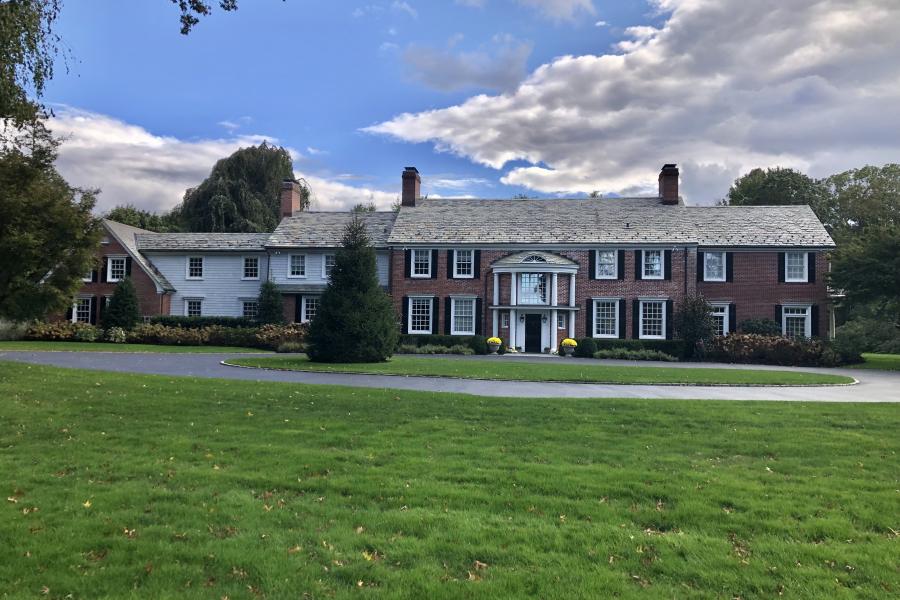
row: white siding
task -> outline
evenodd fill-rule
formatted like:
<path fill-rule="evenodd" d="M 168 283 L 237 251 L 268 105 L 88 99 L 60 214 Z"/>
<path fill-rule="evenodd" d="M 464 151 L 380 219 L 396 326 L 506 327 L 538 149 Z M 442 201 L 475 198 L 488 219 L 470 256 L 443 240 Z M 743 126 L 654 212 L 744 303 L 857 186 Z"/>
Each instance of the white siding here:
<path fill-rule="evenodd" d="M 328 280 L 322 279 L 324 254 L 334 254 L 336 250 L 325 251 L 320 249 L 310 250 L 283 250 L 273 251 L 271 258 L 271 278 L 276 284 L 283 285 L 326 285 Z M 290 254 L 306 254 L 306 278 L 288 278 L 289 256 Z M 388 272 L 389 255 L 387 250 L 377 250 L 376 255 L 376 262 L 379 284 L 386 287 L 389 281 Z"/>
<path fill-rule="evenodd" d="M 158 253 L 146 252 L 147 257 L 172 284 L 176 291 L 173 295 L 171 305 L 171 315 L 185 315 L 185 298 L 202 299 L 203 316 L 242 316 L 242 301 L 258 298 L 261 283 L 265 280 L 267 272 L 267 258 L 265 252 L 229 253 Z M 186 279 L 186 272 L 188 256 L 204 256 L 203 280 Z M 242 280 L 244 256 L 259 256 L 260 279 L 256 280 Z"/>

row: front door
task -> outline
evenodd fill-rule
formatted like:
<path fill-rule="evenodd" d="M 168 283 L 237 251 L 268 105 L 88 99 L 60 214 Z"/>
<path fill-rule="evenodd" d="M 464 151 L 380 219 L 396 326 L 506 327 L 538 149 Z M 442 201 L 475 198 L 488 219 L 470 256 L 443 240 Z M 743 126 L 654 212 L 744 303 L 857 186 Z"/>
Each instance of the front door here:
<path fill-rule="evenodd" d="M 525 352 L 529 352 L 538 353 L 542 352 L 541 342 L 542 324 L 541 314 L 525 314 L 525 339 L 524 348 Z"/>

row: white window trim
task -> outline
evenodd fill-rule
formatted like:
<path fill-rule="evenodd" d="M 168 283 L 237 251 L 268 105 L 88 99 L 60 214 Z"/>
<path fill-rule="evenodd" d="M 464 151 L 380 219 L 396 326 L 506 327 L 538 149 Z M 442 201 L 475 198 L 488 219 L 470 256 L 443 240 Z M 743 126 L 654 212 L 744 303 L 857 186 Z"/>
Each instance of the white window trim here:
<path fill-rule="evenodd" d="M 667 323 L 666 307 L 667 299 L 660 298 L 658 299 L 639 299 L 639 322 L 638 327 L 639 339 L 666 339 Z M 662 320 L 661 335 L 645 335 L 643 331 L 644 313 L 644 307 L 646 303 L 658 303 L 662 304 Z"/>
<path fill-rule="evenodd" d="M 710 306 L 713 308 L 719 308 L 724 309 L 723 318 L 723 337 L 729 335 L 730 329 L 730 303 L 720 302 L 709 302 Z"/>
<path fill-rule="evenodd" d="M 257 304 L 257 316 L 258 318 L 258 299 L 254 298 L 239 299 L 241 314 L 242 318 L 249 318 L 244 315 L 244 305 L 248 303 L 253 303 Z M 255 318 L 257 317 L 248 317 L 251 318 Z"/>
<path fill-rule="evenodd" d="M 241 281 L 256 281 L 260 280 L 260 276 L 262 265 L 260 257 L 256 256 L 243 256 L 241 264 Z M 246 267 L 246 261 L 249 259 L 255 259 L 257 262 L 257 277 L 245 277 Z"/>
<path fill-rule="evenodd" d="M 321 308 L 321 296 L 317 295 L 312 295 L 310 296 L 303 296 L 302 300 L 301 311 L 301 323 L 306 323 L 310 321 L 307 317 L 307 305 L 308 301 L 314 298 L 318 300 L 319 304 L 317 308 L 317 313 L 320 306 Z"/>
<path fill-rule="evenodd" d="M 453 250 L 454 256 L 453 260 L 454 278 L 461 279 L 473 279 L 475 270 L 475 254 L 474 250 L 468 250 L 462 250 L 462 251 L 470 253 L 471 261 L 471 274 L 460 274 L 458 268 L 458 254 L 460 250 Z"/>
<path fill-rule="evenodd" d="M 727 280 L 727 254 L 723 251 L 717 251 L 715 252 L 704 252 L 703 263 L 703 281 L 716 282 L 723 282 Z M 707 273 L 707 258 L 713 254 L 717 254 L 721 256 L 722 262 L 722 276 L 719 278 L 714 278 Z"/>
<path fill-rule="evenodd" d="M 552 290 L 551 279 L 546 272 L 540 272 L 528 271 L 513 275 L 516 279 L 517 291 L 516 302 L 517 306 L 529 307 L 530 306 L 549 306 L 551 303 L 551 297 Z M 523 302 L 524 295 L 522 291 L 523 279 L 523 275 L 536 275 L 544 277 L 545 293 L 546 300 L 542 302 Z"/>
<path fill-rule="evenodd" d="M 189 302 L 200 302 L 200 315 L 198 316 L 203 316 L 203 298 L 192 297 L 188 298 L 187 297 L 183 299 L 184 311 L 184 316 L 189 316 Z"/>
<path fill-rule="evenodd" d="M 451 297 L 451 335 L 475 335 L 476 323 L 478 316 L 476 312 L 477 299 L 473 295 L 472 297 Z M 456 329 L 456 321 L 455 308 L 457 300 L 463 300 L 472 302 L 472 329 L 467 331 Z"/>
<path fill-rule="evenodd" d="M 510 313 L 507 311 L 501 312 L 500 327 L 508 329 L 510 325 Z"/>
<path fill-rule="evenodd" d="M 568 313 L 564 311 L 557 312 L 557 330 L 566 330 L 568 323 Z M 560 325 L 560 319 L 562 319 L 562 325 Z"/>
<path fill-rule="evenodd" d="M 407 298 L 408 303 L 407 310 L 407 333 L 415 335 L 428 335 L 432 334 L 432 331 L 434 319 L 434 311 L 435 309 L 433 296 L 411 296 Z M 412 306 L 414 300 L 427 300 L 429 303 L 429 326 L 427 330 L 413 330 L 412 325 Z"/>
<path fill-rule="evenodd" d="M 329 276 L 327 273 L 326 267 L 327 261 L 327 257 L 331 256 L 332 258 L 337 256 L 333 253 L 329 253 L 327 254 L 322 254 L 321 269 L 321 275 L 323 280 L 328 280 Z"/>
<path fill-rule="evenodd" d="M 201 273 L 205 274 L 205 260 L 203 256 L 198 256 L 187 256 L 185 264 L 185 280 L 203 280 L 203 275 L 196 277 L 190 275 L 190 267 L 191 259 L 195 259 L 199 258 L 201 262 Z"/>
<path fill-rule="evenodd" d="M 665 276 L 665 251 L 661 249 L 653 249 L 649 250 L 641 250 L 641 267 L 642 279 L 649 280 L 663 280 Z M 647 264 L 646 261 L 646 252 L 659 252 L 660 256 L 660 275 L 648 275 L 646 269 Z"/>
<path fill-rule="evenodd" d="M 289 279 L 303 279 L 307 278 L 308 255 L 304 253 L 292 253 L 288 255 L 287 264 L 287 268 L 286 277 Z M 303 275 L 292 275 L 292 258 L 295 256 L 303 256 Z"/>
<path fill-rule="evenodd" d="M 410 258 L 410 278 L 431 278 L 434 266 L 432 263 L 432 258 L 433 254 L 431 249 L 419 249 L 415 248 L 411 249 Z M 416 256 L 418 252 L 423 252 L 427 253 L 428 259 L 428 270 L 427 274 L 418 274 L 415 272 Z"/>
<path fill-rule="evenodd" d="M 786 283 L 809 283 L 809 252 L 785 252 L 784 257 L 784 279 Z M 803 255 L 803 275 L 801 279 L 789 278 L 788 261 L 788 257 L 793 254 L 799 254 Z"/>
<path fill-rule="evenodd" d="M 127 269 L 127 256 L 107 256 L 107 266 L 106 281 L 109 283 L 117 283 L 123 280 L 127 275 L 126 269 Z M 123 272 L 124 276 L 122 279 L 114 278 L 112 276 L 112 268 L 113 260 L 123 260 Z"/>
<path fill-rule="evenodd" d="M 617 339 L 620 335 L 620 313 L 619 313 L 621 306 L 620 298 L 593 298 L 591 308 L 593 311 L 593 326 L 592 337 L 600 339 Z M 611 335 L 609 334 L 598 334 L 596 317 L 597 311 L 597 304 L 600 302 L 612 302 L 615 306 L 615 333 Z"/>
<path fill-rule="evenodd" d="M 79 302 L 83 300 L 87 300 L 89 304 L 89 317 L 86 323 L 90 325 L 90 317 L 93 315 L 96 308 L 93 301 L 93 297 L 89 296 L 77 296 L 73 299 L 72 310 L 72 316 L 70 320 L 73 323 L 79 323 L 78 318 L 77 310 Z"/>
<path fill-rule="evenodd" d="M 81 281 L 85 283 L 91 283 L 93 280 L 93 269 L 92 271 L 87 274 L 87 275 L 82 277 Z"/>
<path fill-rule="evenodd" d="M 618 270 L 619 257 L 617 249 L 603 248 L 598 248 L 595 253 L 595 263 L 594 268 L 595 278 L 599 280 L 617 280 L 619 275 Z M 614 273 L 612 276 L 600 274 L 600 253 L 612 252 L 614 257 Z"/>
<path fill-rule="evenodd" d="M 786 324 L 787 320 L 786 308 L 802 308 L 806 310 L 804 332 L 804 337 L 808 339 L 812 337 L 811 333 L 812 327 L 812 304 L 801 304 L 794 303 L 782 305 L 781 314 L 781 322 L 782 336 L 787 336 Z"/>

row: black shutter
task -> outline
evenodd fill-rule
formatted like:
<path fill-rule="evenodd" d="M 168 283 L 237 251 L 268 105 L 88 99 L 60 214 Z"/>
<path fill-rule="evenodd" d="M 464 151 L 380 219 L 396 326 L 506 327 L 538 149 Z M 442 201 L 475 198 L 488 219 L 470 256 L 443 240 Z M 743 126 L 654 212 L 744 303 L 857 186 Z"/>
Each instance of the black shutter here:
<path fill-rule="evenodd" d="M 435 249 L 431 251 L 431 263 L 430 267 L 431 271 L 431 278 L 436 280 L 437 276 L 438 267 L 439 251 Z"/>
<path fill-rule="evenodd" d="M 454 254 L 455 254 L 453 250 L 447 250 L 447 279 L 454 279 Z"/>
<path fill-rule="evenodd" d="M 778 266 L 777 264 L 778 274 L 778 282 L 783 283 L 785 282 L 785 252 L 781 252 L 777 254 Z"/>
<path fill-rule="evenodd" d="M 99 320 L 101 324 L 102 324 L 106 307 L 107 307 L 107 303 L 110 299 L 107 297 L 101 297 L 97 307 L 99 316 Z"/>
<path fill-rule="evenodd" d="M 782 313 L 782 305 L 778 305 L 776 304 L 774 308 L 775 313 L 774 318 L 775 322 L 778 324 L 779 328 L 783 328 Z"/>
<path fill-rule="evenodd" d="M 617 280 L 624 280 L 625 262 L 625 254 L 624 250 L 616 250 L 617 258 Z"/>
<path fill-rule="evenodd" d="M 664 250 L 664 280 L 672 280 L 672 250 Z"/>
<path fill-rule="evenodd" d="M 808 282 L 813 284 L 816 280 L 816 253 L 812 252 L 807 253 L 808 267 Z"/>
<path fill-rule="evenodd" d="M 475 279 L 479 279 L 481 271 L 480 266 L 480 258 L 481 260 L 480 250 L 473 250 L 473 271 Z"/>
<path fill-rule="evenodd" d="M 595 314 L 594 301 L 588 297 L 585 301 L 585 312 L 586 322 L 585 337 L 593 337 L 595 329 L 594 320 L 594 312 Z"/>
<path fill-rule="evenodd" d="M 665 304 L 666 329 L 665 334 L 667 340 L 673 339 L 673 300 L 667 300 Z"/>
<path fill-rule="evenodd" d="M 73 317 L 73 307 L 71 303 L 67 309 L 65 317 L 67 321 L 71 321 Z"/>
<path fill-rule="evenodd" d="M 449 335 L 451 334 L 452 310 L 452 301 L 450 297 L 445 297 L 445 315 L 444 330 L 444 334 Z"/>
<path fill-rule="evenodd" d="M 618 308 L 619 326 L 618 331 L 620 339 L 625 339 L 626 335 L 625 331 L 626 329 L 626 302 L 623 298 L 618 301 Z"/>
<path fill-rule="evenodd" d="M 126 257 L 125 262 L 125 276 L 127 277 L 131 276 L 132 261 L 132 257 Z"/>
<path fill-rule="evenodd" d="M 635 250 L 634 254 L 635 270 L 634 268 L 635 276 L 635 280 L 642 280 L 642 250 Z"/>
<path fill-rule="evenodd" d="M 295 295 L 295 322 L 299 323 L 302 322 L 303 315 L 302 313 L 303 309 L 303 305 L 304 295 Z"/>
<path fill-rule="evenodd" d="M 632 335 L 633 339 L 639 339 L 640 335 L 640 302 L 638 299 L 634 299 L 632 309 Z"/>
<path fill-rule="evenodd" d="M 482 324 L 483 320 L 482 309 L 482 298 L 476 298 L 475 303 L 475 335 L 482 335 Z"/>
<path fill-rule="evenodd" d="M 431 301 L 431 305 L 432 309 L 431 314 L 431 333 L 433 334 L 437 333 L 439 329 L 438 325 L 439 321 L 439 305 L 440 301 L 438 297 L 433 297 Z"/>
<path fill-rule="evenodd" d="M 103 256 L 102 262 L 102 266 L 100 274 L 100 282 L 107 282 L 108 262 L 108 258 Z"/>
<path fill-rule="evenodd" d="M 704 281 L 704 252 L 697 251 L 696 274 L 696 281 L 700 282 Z"/>
<path fill-rule="evenodd" d="M 411 278 L 411 256 L 412 252 L 409 248 L 404 251 L 405 276 L 407 278 Z"/>
<path fill-rule="evenodd" d="M 812 338 L 819 336 L 819 305 L 812 305 L 810 313 L 811 323 L 811 327 L 810 329 Z"/>
<path fill-rule="evenodd" d="M 98 280 L 98 270 L 94 268 L 91 272 L 91 282 L 95 284 Z"/>
<path fill-rule="evenodd" d="M 728 332 L 732 333 L 736 332 L 737 328 L 736 317 L 736 305 L 732 302 L 728 307 L 728 319 L 729 323 Z"/>
<path fill-rule="evenodd" d="M 726 282 L 733 282 L 733 264 L 734 254 L 731 252 L 726 252 L 726 263 L 725 267 L 726 271 Z"/>
<path fill-rule="evenodd" d="M 597 250 L 590 250 L 589 277 L 592 280 L 597 278 L 596 268 L 597 256 Z"/>
<path fill-rule="evenodd" d="M 90 305 L 90 325 L 97 325 L 97 306 L 98 302 L 97 301 L 98 297 L 96 295 L 90 299 L 91 304 Z"/>
<path fill-rule="evenodd" d="M 409 323 L 409 300 L 408 296 L 403 296 L 402 301 L 402 317 L 401 330 L 404 335 L 409 333 L 408 321 Z"/>

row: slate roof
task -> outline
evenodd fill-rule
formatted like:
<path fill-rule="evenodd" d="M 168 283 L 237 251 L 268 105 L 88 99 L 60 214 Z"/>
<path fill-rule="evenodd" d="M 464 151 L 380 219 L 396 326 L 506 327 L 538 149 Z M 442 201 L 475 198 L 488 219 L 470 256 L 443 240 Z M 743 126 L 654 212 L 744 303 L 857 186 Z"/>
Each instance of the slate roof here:
<path fill-rule="evenodd" d="M 645 244 L 692 244 L 727 247 L 833 247 L 834 243 L 809 206 L 704 207 L 666 206 L 655 198 L 571 199 L 419 199 L 415 207 L 401 207 L 388 241 L 392 245 L 514 245 Z"/>
<path fill-rule="evenodd" d="M 345 227 L 354 214 L 347 212 L 302 212 L 294 216 L 283 219 L 276 229 L 269 237 L 266 246 L 276 248 L 334 248 L 340 246 Z M 359 214 L 366 224 L 368 233 L 375 248 L 387 248 L 388 237 L 397 214 L 392 211 L 363 213 Z"/>
<path fill-rule="evenodd" d="M 142 229 L 106 219 L 103 219 L 103 224 L 114 238 L 124 247 L 131 257 L 148 275 L 160 288 L 169 291 L 175 291 L 174 287 L 139 251 L 136 238 L 142 234 L 159 235 Z"/>
<path fill-rule="evenodd" d="M 146 251 L 263 251 L 265 243 L 270 234 L 265 233 L 155 233 L 147 232 L 136 236 L 138 250 Z"/>

